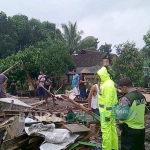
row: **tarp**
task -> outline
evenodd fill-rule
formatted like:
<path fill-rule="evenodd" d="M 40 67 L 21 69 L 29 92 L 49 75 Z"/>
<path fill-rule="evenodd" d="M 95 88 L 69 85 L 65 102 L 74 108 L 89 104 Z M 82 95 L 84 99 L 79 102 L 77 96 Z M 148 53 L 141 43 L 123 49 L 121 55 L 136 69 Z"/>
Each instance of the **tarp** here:
<path fill-rule="evenodd" d="M 14 101 L 13 105 L 17 105 L 26 107 L 30 107 L 32 106 L 28 105 L 25 103 L 17 99 L 13 98 L 9 97 L 11 98 L 0 98 L 0 102 L 11 103 L 13 99 Z"/>
<path fill-rule="evenodd" d="M 33 135 L 40 136 L 45 138 L 45 141 L 40 147 L 41 150 L 60 150 L 64 148 L 69 144 L 74 142 L 75 140 L 79 135 L 77 134 L 70 134 L 70 132 L 66 129 L 55 129 L 55 124 L 49 124 L 45 125 L 42 123 L 37 123 L 39 124 L 34 124 L 29 127 L 25 127 L 25 132 L 29 135 Z M 37 122 L 36 121 L 30 118 L 26 118 L 25 121 L 25 123 L 33 122 Z"/>

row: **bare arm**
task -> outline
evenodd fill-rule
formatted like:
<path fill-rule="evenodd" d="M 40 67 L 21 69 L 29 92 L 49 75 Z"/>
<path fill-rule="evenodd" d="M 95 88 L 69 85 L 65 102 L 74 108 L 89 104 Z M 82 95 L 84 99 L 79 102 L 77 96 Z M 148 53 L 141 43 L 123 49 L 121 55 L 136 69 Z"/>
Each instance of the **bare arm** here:
<path fill-rule="evenodd" d="M 52 84 L 50 84 L 49 87 L 48 91 L 50 91 L 51 87 L 52 89 Z"/>
<path fill-rule="evenodd" d="M 87 99 L 88 101 L 88 108 L 92 109 L 91 108 L 91 103 L 92 95 L 94 95 L 95 89 L 95 85 L 93 85 L 91 89 Z"/>
<path fill-rule="evenodd" d="M 2 85 L 6 85 L 6 84 L 8 80 L 8 79 L 7 77 Z"/>

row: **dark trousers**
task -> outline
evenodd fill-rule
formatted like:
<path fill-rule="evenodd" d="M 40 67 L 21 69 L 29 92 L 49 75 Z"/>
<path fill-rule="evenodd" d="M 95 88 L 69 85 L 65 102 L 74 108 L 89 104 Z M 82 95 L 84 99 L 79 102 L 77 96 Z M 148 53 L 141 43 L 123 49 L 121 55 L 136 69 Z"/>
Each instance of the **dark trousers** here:
<path fill-rule="evenodd" d="M 39 87 L 38 91 L 39 97 L 39 99 L 40 101 L 42 97 L 44 99 L 45 94 L 44 90 L 45 91 L 42 87 Z"/>
<path fill-rule="evenodd" d="M 121 134 L 121 150 L 145 150 L 144 142 L 145 140 L 145 129 L 133 129 L 129 127 L 128 126 L 127 124 L 123 123 L 121 126 L 122 133 Z"/>

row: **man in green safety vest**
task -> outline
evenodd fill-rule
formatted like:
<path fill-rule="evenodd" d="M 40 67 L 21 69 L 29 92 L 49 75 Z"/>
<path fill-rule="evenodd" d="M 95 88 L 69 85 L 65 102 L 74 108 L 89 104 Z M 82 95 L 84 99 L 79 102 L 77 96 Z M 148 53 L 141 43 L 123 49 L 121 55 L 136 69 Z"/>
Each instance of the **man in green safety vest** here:
<path fill-rule="evenodd" d="M 129 78 L 125 77 L 125 78 L 120 79 L 119 84 L 121 90 L 125 95 L 120 99 L 119 110 L 117 110 L 117 115 L 116 117 L 120 119 L 120 129 L 122 130 L 121 135 L 121 150 L 145 150 L 144 142 L 145 136 L 144 116 L 145 112 L 145 97 L 138 91 L 132 86 L 132 82 Z"/>
<path fill-rule="evenodd" d="M 102 67 L 97 73 L 99 77 L 101 83 L 100 86 L 100 92 L 98 96 L 98 100 L 100 115 L 100 119 L 102 135 L 102 149 L 105 150 L 118 150 L 118 137 L 116 129 L 116 122 L 115 117 L 113 111 L 113 106 L 118 102 L 117 97 L 117 93 L 116 89 L 114 85 L 114 82 L 110 79 L 110 75 L 107 70 L 106 67 Z"/>

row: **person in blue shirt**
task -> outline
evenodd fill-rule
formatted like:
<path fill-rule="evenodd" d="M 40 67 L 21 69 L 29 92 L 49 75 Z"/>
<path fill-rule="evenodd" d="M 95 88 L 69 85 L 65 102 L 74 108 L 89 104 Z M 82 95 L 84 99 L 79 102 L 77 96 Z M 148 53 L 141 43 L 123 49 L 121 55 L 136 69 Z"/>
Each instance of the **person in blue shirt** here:
<path fill-rule="evenodd" d="M 73 74 L 72 85 L 74 97 L 75 95 L 77 99 L 78 98 L 79 98 L 80 93 L 79 92 L 79 85 L 78 84 L 79 80 L 79 76 L 76 71 L 77 70 L 73 70 L 72 72 Z"/>

